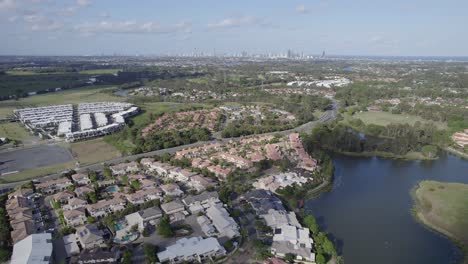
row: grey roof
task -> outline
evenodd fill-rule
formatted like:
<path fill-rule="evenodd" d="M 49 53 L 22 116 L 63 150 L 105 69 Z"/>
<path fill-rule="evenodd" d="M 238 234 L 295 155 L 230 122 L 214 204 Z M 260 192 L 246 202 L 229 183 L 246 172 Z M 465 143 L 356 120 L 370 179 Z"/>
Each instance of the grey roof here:
<path fill-rule="evenodd" d="M 160 215 L 162 215 L 162 212 L 160 208 L 156 206 L 154 207 L 148 208 L 140 211 L 138 212 L 143 219 Z"/>
<path fill-rule="evenodd" d="M 42 264 L 49 263 L 51 259 L 53 247 L 52 242 L 52 238 L 50 233 L 42 233 L 40 234 L 33 234 L 16 243 L 14 246 L 11 260 L 10 264 Z"/>
<path fill-rule="evenodd" d="M 204 192 L 200 194 L 192 196 L 188 196 L 182 200 L 187 205 L 193 204 L 193 203 L 197 202 L 201 202 L 214 198 L 218 199 L 218 193 L 214 191 L 212 192 Z"/>
<path fill-rule="evenodd" d="M 177 240 L 175 244 L 167 247 L 166 250 L 159 253 L 157 255 L 160 261 L 164 261 L 171 260 L 177 258 L 182 259 L 196 255 L 203 255 L 212 252 L 218 252 L 225 255 L 225 249 L 221 246 L 216 238 L 211 237 L 204 239 L 201 237 L 192 237 L 190 238 L 184 238 Z"/>
<path fill-rule="evenodd" d="M 101 260 L 100 264 L 101 263 L 103 263 L 102 260 L 108 260 L 112 261 L 106 263 L 114 263 L 115 260 L 119 257 L 118 250 L 111 250 L 111 251 L 99 249 L 94 249 L 92 250 L 86 250 L 80 253 L 78 257 L 78 262 L 86 262 L 90 261 Z"/>
<path fill-rule="evenodd" d="M 103 231 L 98 229 L 96 225 L 92 224 L 87 224 L 83 226 L 78 228 L 77 227 L 76 234 L 80 239 L 84 243 L 92 243 L 99 240 L 103 239 L 103 235 L 104 235 Z"/>
<path fill-rule="evenodd" d="M 273 195 L 268 191 L 264 190 L 256 190 L 249 193 L 244 196 L 250 203 L 258 215 L 261 215 L 268 214 L 269 210 L 274 209 L 272 210 L 282 211 L 286 212 L 286 211 L 280 199 Z"/>
<path fill-rule="evenodd" d="M 309 261 L 315 261 L 315 255 L 310 248 L 308 248 L 300 246 L 298 247 L 287 241 L 274 241 L 272 244 L 271 249 L 277 254 L 284 255 L 290 253 L 294 254 L 303 258 Z"/>
<path fill-rule="evenodd" d="M 166 213 L 174 210 L 181 209 L 185 209 L 185 207 L 183 203 L 177 200 L 173 201 L 170 202 L 166 203 L 165 203 L 161 205 L 161 209 Z"/>

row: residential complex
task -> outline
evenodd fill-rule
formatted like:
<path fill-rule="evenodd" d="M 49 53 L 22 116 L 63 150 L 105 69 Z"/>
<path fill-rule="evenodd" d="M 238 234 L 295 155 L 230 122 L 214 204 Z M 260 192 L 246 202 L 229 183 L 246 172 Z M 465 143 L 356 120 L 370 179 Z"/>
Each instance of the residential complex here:
<path fill-rule="evenodd" d="M 112 133 L 121 129 L 125 124 L 125 119 L 138 113 L 140 108 L 128 103 L 112 102 L 98 102 L 94 103 L 83 103 L 76 105 L 69 104 L 63 105 L 18 109 L 13 112 L 21 122 L 31 131 L 40 131 L 42 135 L 46 135 L 53 138 L 58 137 L 63 137 L 68 141 L 72 142 L 78 140 L 101 136 Z"/>
<path fill-rule="evenodd" d="M 90 178 L 87 171 L 73 173 L 54 179 L 34 183 L 34 189 L 22 188 L 10 194 L 6 206 L 12 229 L 11 236 L 18 246 L 31 235 L 42 234 L 52 226 L 58 230 L 70 230 L 63 238 L 67 258 L 77 263 L 98 263 L 121 258 L 118 246 L 141 242 L 143 233 L 155 239 L 162 239 L 157 235 L 160 222 L 165 221 L 182 237 L 160 249 L 157 255 L 159 260 L 174 263 L 186 261 L 205 261 L 223 258 L 230 251 L 238 246 L 241 224 L 232 213 L 234 209 L 221 201 L 217 189 L 220 183 L 228 180 L 232 173 L 256 171 L 258 162 L 278 162 L 284 159 L 291 163 L 291 168 L 283 172 L 271 168 L 250 184 L 257 189 L 238 199 L 247 201 L 257 216 L 272 232 L 271 254 L 283 258 L 290 253 L 295 255 L 298 261 L 314 261 L 313 244 L 309 231 L 300 225 L 294 212 L 288 212 L 277 197 L 271 193 L 291 185 L 303 185 L 313 180 L 312 173 L 318 169 L 316 161 L 305 152 L 298 134 L 293 133 L 288 136 L 277 136 L 269 135 L 246 137 L 236 141 L 208 144 L 177 151 L 168 163 L 162 162 L 160 157 L 147 158 L 110 165 L 106 169 L 111 175 L 99 173 Z M 185 167 L 173 166 L 183 159 Z M 46 220 L 54 218 L 54 214 L 58 222 Z M 223 247 L 227 242 L 232 244 L 227 248 Z"/>

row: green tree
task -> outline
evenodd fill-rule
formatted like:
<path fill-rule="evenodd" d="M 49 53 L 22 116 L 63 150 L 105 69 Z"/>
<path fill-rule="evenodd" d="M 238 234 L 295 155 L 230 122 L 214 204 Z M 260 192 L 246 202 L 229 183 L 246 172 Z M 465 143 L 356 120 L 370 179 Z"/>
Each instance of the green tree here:
<path fill-rule="evenodd" d="M 91 216 L 88 216 L 87 218 L 87 222 L 88 224 L 92 224 L 96 222 L 95 218 Z"/>
<path fill-rule="evenodd" d="M 139 190 L 140 188 L 140 182 L 137 180 L 135 180 L 130 183 L 131 187 L 135 190 Z"/>
<path fill-rule="evenodd" d="M 296 260 L 296 255 L 292 253 L 286 253 L 284 259 L 289 262 L 294 262 L 295 258 Z"/>
<path fill-rule="evenodd" d="M 326 261 L 324 256 L 321 254 L 317 254 L 315 258 L 316 264 L 325 264 L 325 260 Z"/>
<path fill-rule="evenodd" d="M 122 263 L 125 264 L 130 264 L 134 263 L 132 261 L 133 252 L 128 249 L 126 249 L 123 254 L 122 257 Z"/>
<path fill-rule="evenodd" d="M 147 261 L 148 264 L 156 263 L 157 259 L 156 255 L 157 249 L 158 248 L 154 245 L 147 243 L 149 244 L 144 244 L 143 249 L 144 247 L 144 251 Z"/>
<path fill-rule="evenodd" d="M 88 176 L 92 182 L 96 182 L 97 180 L 97 173 L 95 171 L 88 169 L 87 170 Z"/>
<path fill-rule="evenodd" d="M 169 217 L 168 215 L 164 215 L 159 223 L 157 228 L 159 236 L 160 235 L 161 235 L 166 238 L 171 237 L 175 234 L 174 233 L 171 226 Z"/>
<path fill-rule="evenodd" d="M 318 231 L 318 225 L 315 218 L 311 215 L 307 215 L 304 219 L 304 223 L 309 229 L 312 233 L 313 234 L 317 233 Z"/>
<path fill-rule="evenodd" d="M 98 199 L 96 192 L 90 192 L 86 194 L 86 198 L 87 200 L 90 204 L 94 204 L 97 203 Z"/>
<path fill-rule="evenodd" d="M 421 148 L 421 150 L 424 156 L 426 156 L 428 158 L 432 159 L 436 157 L 437 157 L 438 151 L 438 150 L 437 146 L 431 145 L 426 145 Z"/>
<path fill-rule="evenodd" d="M 128 177 L 127 175 L 123 175 L 121 178 L 121 180 L 122 184 L 128 186 L 129 182 Z"/>
<path fill-rule="evenodd" d="M 329 237 L 325 237 L 325 238 L 321 246 L 324 252 L 329 255 L 332 256 L 336 255 L 336 251 L 334 245 L 328 238 Z"/>
<path fill-rule="evenodd" d="M 109 167 L 110 166 L 104 166 L 103 170 L 102 173 L 103 171 L 103 176 L 108 179 L 111 179 L 112 177 L 112 172 Z"/>

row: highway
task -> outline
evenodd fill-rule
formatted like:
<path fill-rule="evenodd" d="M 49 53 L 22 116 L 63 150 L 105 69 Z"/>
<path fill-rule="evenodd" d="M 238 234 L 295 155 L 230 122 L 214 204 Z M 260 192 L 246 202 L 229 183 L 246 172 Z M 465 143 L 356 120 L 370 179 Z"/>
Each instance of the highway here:
<path fill-rule="evenodd" d="M 173 154 L 178 151 L 185 148 L 194 147 L 215 142 L 226 143 L 232 140 L 237 141 L 245 137 L 238 137 L 236 138 L 227 138 L 215 139 L 208 141 L 202 141 L 191 144 L 185 145 L 153 151 L 134 155 L 130 155 L 110 160 L 105 162 L 106 164 L 111 165 L 135 160 L 146 157 L 160 156 L 166 153 Z M 326 113 L 317 120 L 303 124 L 293 129 L 281 131 L 265 133 L 263 134 L 258 134 L 256 136 L 272 134 L 279 134 L 286 135 L 295 132 L 310 132 L 316 124 L 329 122 L 335 120 L 338 113 L 339 104 L 333 100 L 331 109 L 326 111 Z M 16 186 L 29 182 L 31 180 L 22 181 L 0 185 L 0 194 L 7 192 Z M 88 169 L 96 171 L 101 171 L 104 163 L 101 162 L 74 169 L 77 171 L 83 171 Z M 43 181 L 59 178 L 63 172 L 56 172 L 58 173 L 50 174 L 39 178 L 33 179 L 36 180 L 40 179 Z"/>

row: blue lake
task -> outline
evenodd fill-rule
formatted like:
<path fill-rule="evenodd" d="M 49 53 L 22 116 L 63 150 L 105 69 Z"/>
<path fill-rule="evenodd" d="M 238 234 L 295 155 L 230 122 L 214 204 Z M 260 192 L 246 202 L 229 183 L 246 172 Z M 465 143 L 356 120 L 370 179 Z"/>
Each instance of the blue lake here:
<path fill-rule="evenodd" d="M 468 183 L 468 161 L 447 154 L 435 161 L 407 161 L 389 160 L 377 158 L 365 158 L 341 156 L 334 156 L 335 169 L 335 180 L 332 190 L 306 202 L 305 208 L 316 217 L 321 227 L 333 235 L 338 245 L 338 249 L 344 257 L 346 264 L 395 264 L 426 264 L 459 263 L 462 258 L 462 253 L 449 239 L 426 228 L 415 220 L 411 213 L 413 203 L 410 192 L 420 180 L 434 180 L 444 182 L 453 182 Z"/>

